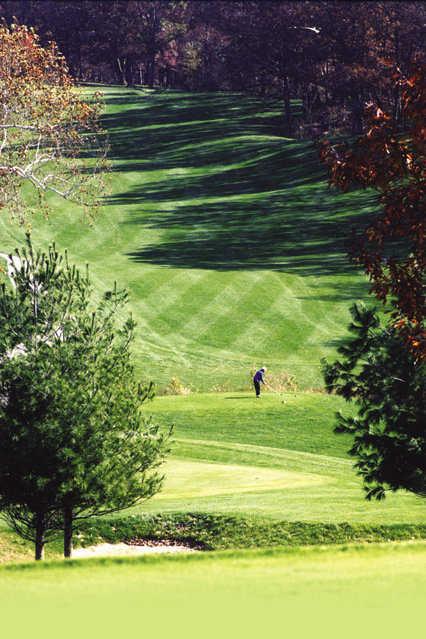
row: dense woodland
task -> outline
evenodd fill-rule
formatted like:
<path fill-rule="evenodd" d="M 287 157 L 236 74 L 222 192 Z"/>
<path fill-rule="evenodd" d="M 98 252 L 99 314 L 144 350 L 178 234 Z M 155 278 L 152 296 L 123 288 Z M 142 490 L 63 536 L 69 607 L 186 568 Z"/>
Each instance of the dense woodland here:
<path fill-rule="evenodd" d="M 13 20 L 35 27 L 44 41 L 55 40 L 66 59 L 72 75 L 80 81 L 144 85 L 195 90 L 235 90 L 283 100 L 283 133 L 309 137 L 329 131 L 359 133 L 363 128 L 365 103 L 372 100 L 398 119 L 402 116 L 400 93 L 392 81 L 392 74 L 398 70 L 405 73 L 411 63 L 423 54 L 426 37 L 426 4 L 417 2 L 355 2 L 335 1 L 313 2 L 227 1 L 93 1 L 21 0 L 17 1 L 0 1 L 0 15 L 10 24 Z M 301 109 L 296 112 L 289 105 L 293 99 L 301 100 Z"/>

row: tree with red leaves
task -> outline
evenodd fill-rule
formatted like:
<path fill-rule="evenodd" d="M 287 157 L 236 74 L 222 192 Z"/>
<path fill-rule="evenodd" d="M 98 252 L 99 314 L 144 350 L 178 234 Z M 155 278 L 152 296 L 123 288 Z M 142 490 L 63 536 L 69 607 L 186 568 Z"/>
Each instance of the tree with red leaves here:
<path fill-rule="evenodd" d="M 381 302 L 391 304 L 391 325 L 402 334 L 415 357 L 422 361 L 426 359 L 426 330 L 425 323 L 426 301 L 426 249 L 425 245 L 426 217 L 426 67 L 418 62 L 409 76 L 404 78 L 399 70 L 393 77 L 396 90 L 401 90 L 402 128 L 392 116 L 375 104 L 369 104 L 367 108 L 368 132 L 351 144 L 335 144 L 325 141 L 321 149 L 321 158 L 330 169 L 330 183 L 345 191 L 354 186 L 377 189 L 383 210 L 362 233 L 354 236 L 351 248 L 351 258 L 363 267 L 372 284 L 371 291 Z"/>
<path fill-rule="evenodd" d="M 79 203 L 93 212 L 97 208 L 102 171 L 105 167 L 106 143 L 99 125 L 101 106 L 95 94 L 90 103 L 83 100 L 76 90 L 65 60 L 53 42 L 43 46 L 35 31 L 23 25 L 13 24 L 9 27 L 0 23 L 0 210 L 4 208 L 23 222 L 30 209 L 22 191 L 23 184 L 30 184 L 41 197 L 50 193 Z M 91 156 L 90 170 L 80 161 L 83 156 Z"/>

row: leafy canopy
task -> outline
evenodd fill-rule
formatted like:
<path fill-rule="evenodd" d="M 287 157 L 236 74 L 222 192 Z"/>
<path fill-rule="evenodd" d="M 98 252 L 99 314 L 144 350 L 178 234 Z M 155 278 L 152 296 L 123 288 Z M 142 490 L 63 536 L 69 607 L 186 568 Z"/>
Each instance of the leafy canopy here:
<path fill-rule="evenodd" d="M 352 242 L 352 257 L 362 266 L 372 282 L 372 293 L 383 303 L 389 302 L 392 306 L 394 325 L 404 336 L 412 351 L 419 359 L 426 359 L 426 216 L 426 130 L 425 126 L 426 106 L 426 66 L 419 64 L 407 78 L 398 73 L 394 78 L 395 91 L 403 90 L 401 98 L 403 122 L 402 129 L 396 118 L 373 103 L 368 106 L 369 131 L 351 145 L 337 145 L 325 142 L 322 148 L 322 158 L 330 170 L 330 182 L 344 191 L 353 186 L 377 189 L 383 210 L 370 225 Z"/>
<path fill-rule="evenodd" d="M 65 60 L 53 42 L 43 47 L 36 33 L 29 27 L 13 24 L 9 27 L 0 23 L 0 208 L 5 208 L 22 219 L 26 208 L 22 196 L 22 184 L 29 183 L 41 197 L 50 192 L 67 199 L 73 200 L 91 208 L 95 207 L 99 190 L 99 172 L 104 168 L 106 147 L 99 125 L 100 103 L 97 95 L 90 103 L 83 101 L 75 90 Z M 91 158 L 90 167 L 82 167 L 80 159 L 83 155 Z"/>

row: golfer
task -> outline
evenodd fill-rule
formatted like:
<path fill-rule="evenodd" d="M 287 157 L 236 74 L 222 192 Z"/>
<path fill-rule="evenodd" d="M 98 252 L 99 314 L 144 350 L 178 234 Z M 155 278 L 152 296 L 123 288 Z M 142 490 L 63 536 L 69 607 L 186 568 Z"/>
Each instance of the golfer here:
<path fill-rule="evenodd" d="M 266 373 L 267 369 L 266 367 L 262 367 L 257 371 L 256 372 L 253 378 L 253 382 L 257 398 L 260 398 L 260 388 L 261 390 L 260 383 L 265 384 L 264 375 Z"/>

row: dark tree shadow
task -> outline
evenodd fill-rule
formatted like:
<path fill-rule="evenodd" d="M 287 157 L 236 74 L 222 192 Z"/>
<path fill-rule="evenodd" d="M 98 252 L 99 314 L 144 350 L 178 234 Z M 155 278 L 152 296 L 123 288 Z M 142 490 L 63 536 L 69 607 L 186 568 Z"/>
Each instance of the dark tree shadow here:
<path fill-rule="evenodd" d="M 263 101 L 234 94 L 192 94 L 176 92 L 146 94 L 131 91 L 125 110 L 104 116 L 104 125 L 109 128 L 114 171 L 140 171 L 140 185 L 107 198 L 107 204 L 133 207 L 126 224 L 162 230 L 159 243 L 143 245 L 128 256 L 134 261 L 174 267 L 225 270 L 267 269 L 313 276 L 356 273 L 347 258 L 345 242 L 353 224 L 366 224 L 375 206 L 375 195 L 365 191 L 336 196 L 328 187 L 325 171 L 319 162 L 313 143 L 286 139 L 280 136 L 281 121 L 280 106 L 271 100 Z M 347 284 L 325 296 L 323 289 L 318 299 L 354 298 L 366 289 L 360 284 Z M 125 98 L 113 96 L 107 99 L 113 107 Z"/>

